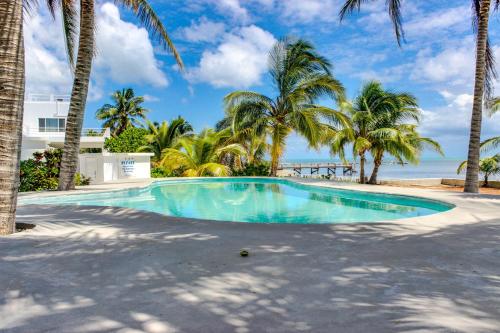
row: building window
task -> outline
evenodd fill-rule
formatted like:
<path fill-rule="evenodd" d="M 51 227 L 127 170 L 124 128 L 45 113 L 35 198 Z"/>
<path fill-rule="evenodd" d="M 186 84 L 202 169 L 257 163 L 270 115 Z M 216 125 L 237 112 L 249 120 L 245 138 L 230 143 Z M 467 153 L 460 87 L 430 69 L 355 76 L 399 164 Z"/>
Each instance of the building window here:
<path fill-rule="evenodd" d="M 65 130 L 65 119 L 63 118 L 39 118 L 39 132 L 64 132 Z"/>

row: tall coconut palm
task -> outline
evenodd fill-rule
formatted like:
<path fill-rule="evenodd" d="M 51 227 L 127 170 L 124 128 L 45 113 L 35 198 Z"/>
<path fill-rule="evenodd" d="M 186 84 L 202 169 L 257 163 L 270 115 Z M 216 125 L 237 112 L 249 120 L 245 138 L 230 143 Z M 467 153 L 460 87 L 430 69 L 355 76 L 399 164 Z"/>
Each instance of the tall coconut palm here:
<path fill-rule="evenodd" d="M 22 123 L 25 76 L 24 66 L 23 21 L 23 0 L 0 0 L 0 125 L 0 235 L 13 233 L 15 229 L 15 216 L 19 183 L 19 167 Z"/>
<path fill-rule="evenodd" d="M 483 97 L 487 100 L 491 97 L 493 80 L 496 76 L 494 65 L 494 57 L 490 45 L 488 35 L 489 16 L 492 2 L 497 10 L 500 4 L 500 0 L 472 0 L 473 13 L 472 13 L 474 28 L 476 35 L 476 53 L 475 76 L 474 95 L 471 121 L 466 178 L 464 192 L 478 193 L 478 182 L 480 147 L 480 142 L 482 119 L 482 113 Z M 398 44 L 400 45 L 404 38 L 404 32 L 402 24 L 401 6 L 402 0 L 387 0 L 386 4 L 389 15 L 391 19 Z M 354 11 L 359 11 L 361 6 L 367 0 L 346 0 L 342 7 L 339 15 L 341 20 Z"/>
<path fill-rule="evenodd" d="M 140 96 L 135 96 L 133 89 L 129 88 L 126 89 L 118 90 L 113 93 L 112 98 L 115 104 L 106 104 L 96 111 L 96 118 L 99 120 L 104 120 L 103 127 L 105 128 L 109 128 L 113 136 L 119 136 L 127 127 L 141 124 L 138 119 L 139 118 L 145 119 L 148 110 L 141 105 L 144 101 L 144 97 Z"/>
<path fill-rule="evenodd" d="M 229 154 L 238 156 L 245 155 L 245 150 L 241 145 L 232 143 L 227 145 L 227 131 L 220 132 L 216 132 L 212 130 L 205 130 L 197 136 L 191 137 L 184 137 L 178 140 L 176 148 L 167 148 L 163 150 L 163 157 L 160 163 L 168 169 L 181 171 L 183 176 L 191 177 L 206 176 L 228 176 L 230 173 L 230 168 L 222 163 L 225 156 Z"/>
<path fill-rule="evenodd" d="M 278 94 L 274 99 L 258 93 L 249 91 L 237 91 L 229 94 L 224 98 L 226 115 L 230 120 L 235 132 L 239 132 L 242 128 L 253 128 L 257 134 L 265 133 L 270 137 L 271 175 L 276 177 L 279 161 L 284 151 L 287 137 L 294 131 L 306 138 L 312 148 L 318 146 L 327 127 L 322 121 L 327 120 L 337 124 L 346 122 L 346 118 L 341 112 L 322 106 L 314 104 L 317 99 L 322 96 L 329 96 L 338 101 L 342 101 L 344 97 L 344 89 L 341 83 L 332 76 L 330 62 L 317 53 L 313 45 L 306 41 L 286 38 L 276 43 L 269 55 L 269 73 Z"/>
<path fill-rule="evenodd" d="M 153 161 L 157 162 L 161 160 L 163 151 L 167 148 L 173 148 L 174 146 L 180 138 L 192 133 L 193 129 L 190 123 L 181 117 L 178 117 L 170 122 L 164 121 L 160 124 L 156 124 L 146 120 L 146 125 L 150 134 L 146 135 L 146 139 L 148 144 L 139 148 L 139 151 L 146 151 L 154 153 Z"/>
<path fill-rule="evenodd" d="M 67 190 L 74 189 L 74 176 L 77 168 L 80 137 L 88 90 L 89 79 L 91 70 L 93 56 L 95 52 L 95 40 L 94 36 L 95 24 L 95 13 L 94 8 L 95 0 L 80 0 L 80 18 L 79 43 L 74 74 L 74 80 L 68 116 L 66 124 L 66 131 L 58 190 Z M 138 18 L 155 39 L 167 49 L 172 52 L 179 67 L 183 69 L 183 63 L 168 34 L 161 21 L 147 0 L 116 0 L 116 2 L 131 10 Z M 65 31 L 75 37 L 74 21 L 76 11 L 69 12 L 63 20 L 65 24 Z M 68 38 L 69 42 L 67 49 L 72 60 L 73 38 Z M 60 0 L 70 2 L 76 6 L 76 0 Z"/>

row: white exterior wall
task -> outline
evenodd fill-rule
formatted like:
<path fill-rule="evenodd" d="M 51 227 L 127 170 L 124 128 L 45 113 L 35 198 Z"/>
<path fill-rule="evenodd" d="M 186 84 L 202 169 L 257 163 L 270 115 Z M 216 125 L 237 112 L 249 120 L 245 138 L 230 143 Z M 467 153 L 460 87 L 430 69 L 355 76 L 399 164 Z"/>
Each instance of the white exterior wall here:
<path fill-rule="evenodd" d="M 55 133 L 43 133 L 38 132 L 38 118 L 66 118 L 68 114 L 69 110 L 69 101 L 59 101 L 55 100 L 51 101 L 41 101 L 25 100 L 24 105 L 23 133 L 30 134 L 34 134 L 44 136 L 48 136 Z M 64 136 L 64 133 L 61 134 Z"/>
<path fill-rule="evenodd" d="M 51 118 L 66 119 L 69 111 L 69 96 L 43 95 L 31 95 L 24 101 L 24 107 L 22 135 L 21 158 L 23 160 L 30 158 L 34 152 L 42 152 L 50 147 L 58 148 L 62 148 L 64 144 L 65 132 L 39 132 L 39 118 Z M 83 129 L 80 144 L 80 148 L 103 148 L 104 144 L 105 138 L 111 136 L 108 128 L 104 134 L 97 136 L 86 136 L 87 129 Z M 95 130 L 100 131 L 100 129 Z"/>
<path fill-rule="evenodd" d="M 87 154 L 80 154 L 79 159 L 79 172 L 85 176 L 92 178 L 92 183 L 100 183 L 112 181 L 118 181 L 130 179 L 150 179 L 150 158 L 155 154 L 149 153 L 105 153 Z"/>
<path fill-rule="evenodd" d="M 23 126 L 22 131 L 23 136 L 21 150 L 21 160 L 23 160 L 31 158 L 33 153 L 37 152 L 41 152 L 47 149 L 52 141 L 57 140 L 64 140 L 64 132 L 39 132 L 39 118 L 66 118 L 69 110 L 69 101 L 63 99 L 63 101 L 58 101 L 56 96 L 49 96 L 43 100 L 40 101 L 35 98 L 30 98 L 24 102 Z"/>

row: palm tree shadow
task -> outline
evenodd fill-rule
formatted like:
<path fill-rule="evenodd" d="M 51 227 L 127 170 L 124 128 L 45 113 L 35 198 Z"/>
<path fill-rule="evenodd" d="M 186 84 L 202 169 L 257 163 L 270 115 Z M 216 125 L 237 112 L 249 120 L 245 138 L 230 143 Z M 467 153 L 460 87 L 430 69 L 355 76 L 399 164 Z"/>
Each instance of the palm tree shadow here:
<path fill-rule="evenodd" d="M 421 330 L 426 331 L 493 332 L 498 329 L 500 314 L 500 269 L 497 264 L 499 259 L 500 221 L 496 219 L 468 225 L 449 226 L 435 231 L 417 233 L 407 224 L 295 225 L 232 223 L 179 219 L 121 208 L 24 206 L 19 209 L 19 222 L 32 222 L 37 215 L 37 229 L 6 238 L 0 238 L 0 313 L 3 318 L 0 329 L 7 332 L 45 331 L 74 332 L 120 331 L 126 329 L 145 331 L 199 331 L 234 332 L 271 331 L 275 332 L 308 331 L 322 332 L 341 331 L 400 332 Z M 242 259 L 238 254 L 242 247 L 250 249 L 250 256 Z"/>

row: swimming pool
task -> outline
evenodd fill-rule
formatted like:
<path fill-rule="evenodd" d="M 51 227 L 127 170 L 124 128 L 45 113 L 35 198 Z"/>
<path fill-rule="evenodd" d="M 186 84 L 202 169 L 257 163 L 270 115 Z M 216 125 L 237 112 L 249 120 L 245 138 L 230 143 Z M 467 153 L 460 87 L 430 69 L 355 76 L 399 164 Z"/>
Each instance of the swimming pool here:
<path fill-rule="evenodd" d="M 437 201 L 413 197 L 373 193 L 306 185 L 282 179 L 264 178 L 202 178 L 200 179 L 189 179 L 158 181 L 144 188 L 86 194 L 79 194 L 38 198 L 20 198 L 20 204 L 46 204 L 69 205 L 108 206 L 124 207 L 153 212 L 170 216 L 225 221 L 261 223 L 297 223 L 301 224 L 374 222 L 429 215 L 449 210 L 453 205 Z"/>

